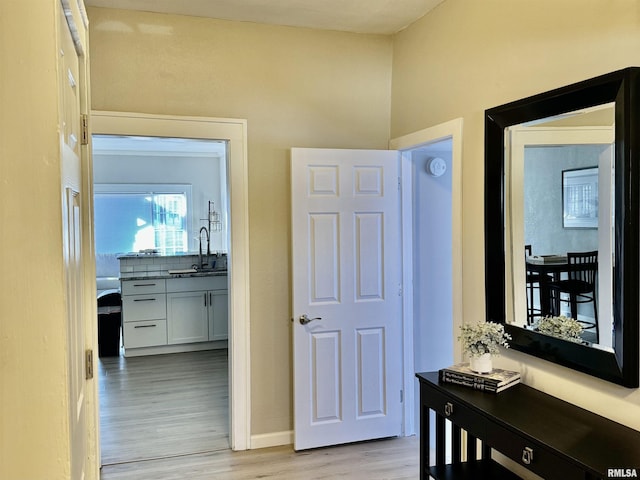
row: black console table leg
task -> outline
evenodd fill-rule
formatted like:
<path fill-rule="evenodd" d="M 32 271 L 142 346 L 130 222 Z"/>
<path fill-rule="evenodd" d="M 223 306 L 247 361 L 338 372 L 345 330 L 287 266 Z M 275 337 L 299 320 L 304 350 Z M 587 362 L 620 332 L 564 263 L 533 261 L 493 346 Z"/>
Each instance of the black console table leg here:
<path fill-rule="evenodd" d="M 424 405 L 421 407 L 420 424 L 420 480 L 429 480 L 428 470 L 430 465 L 430 409 Z"/>
<path fill-rule="evenodd" d="M 477 438 L 472 435 L 468 433 L 467 434 L 467 449 L 466 447 L 467 455 L 467 461 L 477 460 Z"/>
<path fill-rule="evenodd" d="M 452 428 L 452 463 L 460 463 L 462 460 L 461 432 L 461 427 L 454 424 Z"/>
<path fill-rule="evenodd" d="M 445 419 L 442 415 L 436 414 L 436 466 L 445 466 L 445 453 L 446 448 L 445 441 Z"/>
<path fill-rule="evenodd" d="M 482 445 L 482 458 L 485 459 L 490 459 L 491 457 L 491 449 L 487 444 L 483 442 Z"/>

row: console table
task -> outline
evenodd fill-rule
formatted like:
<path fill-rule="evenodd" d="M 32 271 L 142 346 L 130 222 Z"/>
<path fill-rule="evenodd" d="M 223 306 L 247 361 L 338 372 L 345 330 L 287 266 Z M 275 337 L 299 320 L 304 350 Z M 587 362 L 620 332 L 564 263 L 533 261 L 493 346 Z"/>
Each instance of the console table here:
<path fill-rule="evenodd" d="M 432 477 L 436 479 L 515 479 L 520 478 L 490 458 L 492 448 L 546 479 L 570 480 L 575 479 L 587 480 L 613 478 L 640 477 L 640 432 L 622 425 L 522 384 L 517 385 L 497 394 L 479 391 L 467 387 L 438 382 L 438 372 L 416 373 L 420 383 L 420 479 L 427 480 Z M 435 465 L 431 465 L 430 450 L 431 410 L 435 411 Z M 463 453 L 462 430 L 467 432 L 466 448 Z M 451 462 L 446 462 L 447 444 L 450 446 Z M 451 424 L 450 433 L 447 428 L 447 422 Z"/>

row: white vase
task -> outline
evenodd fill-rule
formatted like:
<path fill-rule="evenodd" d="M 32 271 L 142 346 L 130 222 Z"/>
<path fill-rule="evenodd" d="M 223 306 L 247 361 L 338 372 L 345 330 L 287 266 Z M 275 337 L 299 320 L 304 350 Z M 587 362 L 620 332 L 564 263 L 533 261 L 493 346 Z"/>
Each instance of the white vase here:
<path fill-rule="evenodd" d="M 470 369 L 477 373 L 490 373 L 492 370 L 492 357 L 490 353 L 486 353 L 479 356 L 470 358 Z"/>

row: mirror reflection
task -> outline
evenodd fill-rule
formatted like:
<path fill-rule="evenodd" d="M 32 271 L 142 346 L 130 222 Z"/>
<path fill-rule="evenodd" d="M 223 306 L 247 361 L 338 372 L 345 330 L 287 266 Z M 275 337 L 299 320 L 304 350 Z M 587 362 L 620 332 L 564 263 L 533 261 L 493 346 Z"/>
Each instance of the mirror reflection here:
<path fill-rule="evenodd" d="M 613 326 L 614 206 L 614 104 L 611 103 L 505 128 L 505 213 L 506 318 L 516 326 L 612 352 L 614 343 Z"/>

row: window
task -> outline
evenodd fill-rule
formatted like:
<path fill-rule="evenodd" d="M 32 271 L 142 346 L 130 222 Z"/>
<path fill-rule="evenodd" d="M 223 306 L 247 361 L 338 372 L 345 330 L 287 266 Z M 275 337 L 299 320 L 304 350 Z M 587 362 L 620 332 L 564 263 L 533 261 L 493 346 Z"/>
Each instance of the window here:
<path fill-rule="evenodd" d="M 154 250 L 161 254 L 166 255 L 187 252 L 189 244 L 189 213 L 191 209 L 191 185 L 143 184 L 96 184 L 94 193 L 95 231 L 96 253 L 101 254 L 109 254 L 135 252 L 143 250 Z"/>

